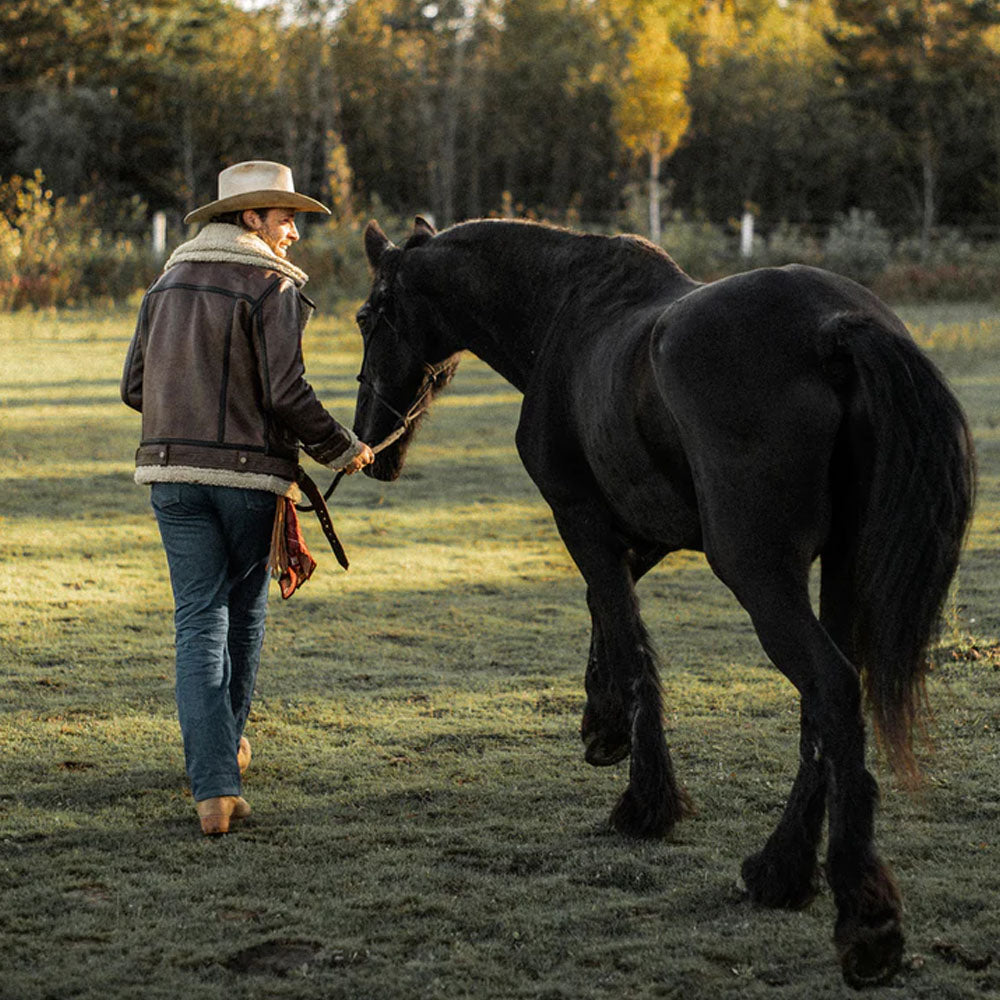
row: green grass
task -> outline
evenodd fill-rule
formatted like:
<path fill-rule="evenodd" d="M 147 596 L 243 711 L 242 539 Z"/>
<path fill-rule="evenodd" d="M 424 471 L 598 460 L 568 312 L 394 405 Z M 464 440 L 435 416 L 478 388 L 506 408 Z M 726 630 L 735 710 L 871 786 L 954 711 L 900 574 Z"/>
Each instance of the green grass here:
<path fill-rule="evenodd" d="M 185 780 L 173 700 L 171 604 L 166 569 L 146 491 L 130 481 L 139 418 L 118 403 L 117 384 L 131 317 L 42 313 L 0 317 L 0 677 L 0 998 L 48 998 L 518 998 L 681 997 L 845 998 L 830 940 L 834 910 L 827 892 L 802 913 L 756 911 L 741 899 L 735 883 L 742 857 L 761 845 L 780 814 L 797 758 L 797 707 L 792 687 L 767 665 L 745 616 L 699 555 L 673 555 L 639 587 L 645 616 L 663 658 L 668 733 L 678 770 L 699 808 L 668 843 L 632 843 L 607 832 L 605 817 L 627 779 L 626 765 L 597 771 L 583 764 L 578 732 L 589 629 L 582 584 L 512 446 L 519 397 L 472 357 L 422 429 L 402 481 L 389 487 L 355 476 L 339 489 L 333 513 L 353 566 L 341 572 L 311 518 L 304 525 L 321 569 L 289 603 L 273 594 L 265 656 L 248 733 L 255 748 L 246 791 L 255 813 L 238 834 L 213 841 L 200 837 Z M 878 998 L 980 998 L 1000 991 L 1000 792 L 1000 599 L 1000 315 L 987 309 L 907 310 L 904 316 L 948 373 L 974 425 L 981 465 L 979 505 L 930 697 L 936 712 L 923 792 L 909 797 L 883 772 L 879 841 L 903 888 L 909 937 L 905 970 Z M 345 315 L 311 325 L 306 351 L 313 383 L 341 420 L 352 414 L 359 345 Z"/>

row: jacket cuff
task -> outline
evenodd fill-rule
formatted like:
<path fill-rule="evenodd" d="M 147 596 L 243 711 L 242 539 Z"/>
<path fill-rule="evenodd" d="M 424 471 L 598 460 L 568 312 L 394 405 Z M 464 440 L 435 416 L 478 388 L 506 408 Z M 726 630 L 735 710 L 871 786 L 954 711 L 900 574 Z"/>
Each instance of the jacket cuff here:
<path fill-rule="evenodd" d="M 334 471 L 338 471 L 346 466 L 362 451 L 363 445 L 352 431 L 341 426 L 328 437 L 319 442 L 309 445 L 303 444 L 303 448 L 312 459 Z"/>

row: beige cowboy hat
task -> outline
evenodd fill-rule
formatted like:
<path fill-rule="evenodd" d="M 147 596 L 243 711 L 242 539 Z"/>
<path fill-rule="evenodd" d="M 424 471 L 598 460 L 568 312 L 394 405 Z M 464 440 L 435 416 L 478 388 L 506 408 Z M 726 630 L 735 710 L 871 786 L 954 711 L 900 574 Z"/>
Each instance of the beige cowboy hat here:
<path fill-rule="evenodd" d="M 254 160 L 238 163 L 221 171 L 218 176 L 218 199 L 191 212 L 183 219 L 185 224 L 203 222 L 218 214 L 246 209 L 279 207 L 330 214 L 329 209 L 317 201 L 295 191 L 290 167 L 271 161 Z"/>

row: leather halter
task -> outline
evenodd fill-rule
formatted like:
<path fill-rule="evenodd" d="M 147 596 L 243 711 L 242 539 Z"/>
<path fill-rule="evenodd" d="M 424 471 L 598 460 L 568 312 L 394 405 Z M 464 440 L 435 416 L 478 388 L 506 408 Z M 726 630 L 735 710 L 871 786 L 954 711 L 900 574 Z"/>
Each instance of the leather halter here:
<path fill-rule="evenodd" d="M 373 454 L 377 454 L 398 440 L 427 409 L 429 405 L 427 398 L 434 388 L 437 378 L 450 367 L 450 359 L 432 365 L 418 358 L 424 373 L 414 401 L 405 413 L 400 413 L 376 388 L 373 380 L 366 376 L 365 368 L 368 357 L 366 348 L 357 380 L 371 392 L 375 400 L 397 417 L 397 424 L 378 444 L 372 447 Z M 299 512 L 315 512 L 327 539 L 339 563 L 347 570 L 349 564 L 345 550 L 336 534 L 326 502 L 332 495 L 346 473 L 343 469 L 338 471 L 326 491 L 322 492 L 306 471 L 299 465 L 296 480 L 312 503 L 307 505 L 295 505 Z M 385 313 L 384 305 L 376 314 L 372 333 L 373 337 L 380 322 L 384 323 L 394 332 L 398 340 L 416 357 L 416 353 Z"/>
<path fill-rule="evenodd" d="M 405 414 L 396 409 L 376 387 L 375 382 L 366 375 L 365 370 L 368 358 L 366 349 L 357 381 L 368 389 L 375 399 L 379 403 L 397 418 L 397 426 L 377 445 L 372 447 L 373 452 L 377 454 L 393 443 L 403 434 L 416 419 L 426 411 L 425 399 L 434 388 L 435 381 L 450 365 L 450 358 L 432 365 L 419 358 L 411 345 L 401 334 L 398 328 L 386 315 L 384 305 L 376 313 L 372 334 L 374 336 L 380 323 L 384 323 L 396 336 L 397 341 L 403 345 L 420 364 L 424 373 L 415 399 Z"/>

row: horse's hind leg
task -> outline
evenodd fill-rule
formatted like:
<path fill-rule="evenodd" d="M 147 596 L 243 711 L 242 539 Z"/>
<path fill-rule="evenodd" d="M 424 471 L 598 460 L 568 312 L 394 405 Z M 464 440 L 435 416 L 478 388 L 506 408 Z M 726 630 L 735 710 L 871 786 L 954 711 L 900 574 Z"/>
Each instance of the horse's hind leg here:
<path fill-rule="evenodd" d="M 799 909 L 809 904 L 819 890 L 819 875 L 817 853 L 825 817 L 826 769 L 821 759 L 819 738 L 815 727 L 803 708 L 801 714 L 799 769 L 780 822 L 761 850 L 745 859 L 740 872 L 752 902 L 769 907 Z"/>
<path fill-rule="evenodd" d="M 830 824 L 826 874 L 835 898 L 837 917 L 834 936 L 846 982 L 855 987 L 887 982 L 898 969 L 902 958 L 901 901 L 894 882 L 876 852 L 874 841 L 874 816 L 878 793 L 876 782 L 864 765 L 865 741 L 858 674 L 811 611 L 804 576 L 798 581 L 777 566 L 769 578 L 759 561 L 751 568 L 720 573 L 747 609 L 766 653 L 801 692 L 803 711 L 827 776 Z M 777 849 L 788 844 L 802 846 L 810 837 L 784 837 L 780 823 L 769 857 L 777 865 Z M 815 817 L 817 784 L 802 815 Z"/>
<path fill-rule="evenodd" d="M 817 856 L 826 810 L 827 770 L 821 754 L 821 744 L 815 724 L 802 708 L 801 712 L 799 770 L 780 823 L 761 851 L 745 859 L 741 873 L 751 899 L 759 905 L 797 909 L 808 904 L 820 888 Z M 850 594 L 850 574 L 843 558 L 846 543 L 839 539 L 829 545 L 822 562 L 820 622 L 848 660 L 852 660 L 852 604 Z"/>

